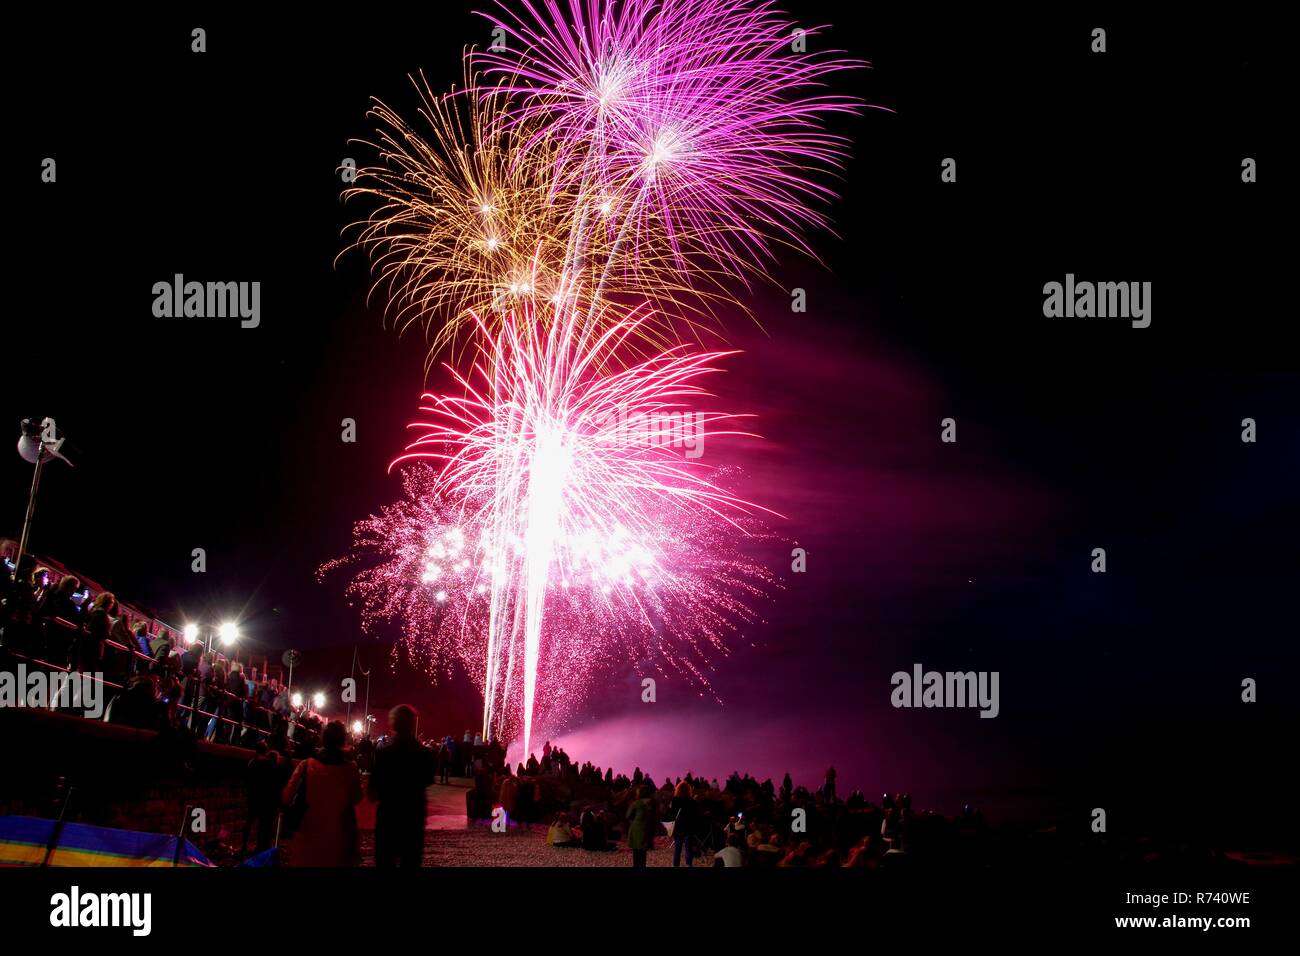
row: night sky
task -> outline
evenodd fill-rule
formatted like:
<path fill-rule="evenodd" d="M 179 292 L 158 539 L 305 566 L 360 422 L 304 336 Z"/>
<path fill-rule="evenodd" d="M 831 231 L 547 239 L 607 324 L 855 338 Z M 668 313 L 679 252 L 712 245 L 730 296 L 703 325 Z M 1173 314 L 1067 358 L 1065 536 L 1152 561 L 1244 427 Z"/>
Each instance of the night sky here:
<path fill-rule="evenodd" d="M 1108 21 L 1109 52 L 1089 53 L 1090 20 L 852 20 L 826 3 L 786 4 L 804 23 L 834 22 L 833 43 L 874 64 L 842 87 L 881 107 L 843 125 L 855 148 L 831 214 L 838 234 L 812 237 L 824 265 L 786 256 L 749 301 L 757 320 L 725 318 L 739 354 L 717 387 L 727 407 L 756 412 L 763 439 L 717 447 L 718 458 L 744 469 L 746 493 L 786 516 L 760 551 L 784 582 L 711 675 L 720 703 L 683 681 L 661 681 L 654 707 L 640 703 L 638 674 L 598 691 L 570 736 L 574 755 L 658 772 L 794 774 L 812 786 L 832 761 L 847 788 L 912 790 L 923 803 L 952 811 L 968 799 L 1013 816 L 1118 805 L 1136 816 L 1226 793 L 1269 804 L 1292 798 L 1282 757 L 1294 744 L 1300 555 L 1300 381 L 1282 251 L 1272 112 L 1247 28 L 1216 23 L 1213 34 Z M 5 322 L 5 421 L 55 416 L 76 466 L 46 468 L 32 545 L 172 620 L 239 618 L 254 647 L 303 649 L 313 680 L 343 677 L 359 627 L 338 579 L 316 583 L 315 568 L 347 550 L 352 523 L 399 496 L 398 477 L 386 473 L 426 382 L 422 334 L 384 328 L 381 296 L 367 303 L 367 262 L 339 238 L 360 208 L 344 208 L 336 168 L 344 156 L 368 164 L 368 97 L 409 109 L 415 97 L 405 75 L 422 68 L 436 89 L 459 79 L 462 46 L 490 39 L 484 22 L 450 1 L 433 13 L 314 15 L 290 27 L 214 14 L 137 22 L 118 17 L 34 30 L 20 40 L 47 70 L 10 79 L 17 161 L 11 175 L 10 307 Z M 918 662 L 937 670 L 999 670 L 1002 715 L 890 708 L 890 674 Z M 1152 325 L 1044 318 L 1041 287 L 1069 272 L 1083 279 L 1152 282 Z M 261 280 L 262 324 L 153 318 L 151 286 L 177 273 L 199 280 Z M 412 699 L 448 733 L 478 723 L 478 703 L 465 680 L 430 690 L 371 641 L 362 652 L 383 669 L 376 700 Z M 0 535 L 18 537 L 31 469 L 12 452 L 0 458 Z M 1240 182 L 1241 157 L 1258 159 L 1261 183 Z M 1258 679 L 1260 703 L 1240 703 L 1241 678 Z M 807 548 L 808 572 L 789 574 L 789 550 Z M 208 53 L 189 52 L 191 27 L 208 30 Z M 42 157 L 57 158 L 58 183 L 39 182 Z M 1107 574 L 1089 572 L 1092 548 L 1107 549 Z M 940 420 L 956 418 L 958 442 L 940 443 Z M 958 182 L 940 183 L 939 163 L 956 157 Z M 192 548 L 206 548 L 208 573 L 190 572 Z M 790 312 L 793 287 L 808 290 L 807 313 Z M 1258 421 L 1258 442 L 1240 442 L 1242 418 Z M 358 442 L 340 442 L 342 418 L 357 420 Z"/>

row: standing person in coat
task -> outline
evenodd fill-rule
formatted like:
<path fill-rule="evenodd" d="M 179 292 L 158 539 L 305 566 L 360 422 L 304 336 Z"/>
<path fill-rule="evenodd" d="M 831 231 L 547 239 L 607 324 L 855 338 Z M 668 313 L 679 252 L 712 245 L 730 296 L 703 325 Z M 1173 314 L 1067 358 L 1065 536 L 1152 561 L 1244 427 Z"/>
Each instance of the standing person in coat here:
<path fill-rule="evenodd" d="M 101 670 L 104 653 L 104 643 L 108 640 L 112 624 L 111 616 L 117 609 L 116 599 L 111 592 L 101 592 L 93 601 L 86 618 L 85 630 L 78 633 L 75 639 L 73 658 L 73 670 L 84 672 L 92 672 Z"/>
<path fill-rule="evenodd" d="M 171 633 L 165 627 L 159 629 L 158 634 L 148 641 L 149 655 L 154 663 L 152 668 L 155 673 L 164 674 L 175 669 L 170 656 L 175 645 Z M 179 666 L 179 660 L 175 663 Z"/>
<path fill-rule="evenodd" d="M 355 764 L 343 752 L 348 732 L 341 721 L 330 721 L 323 730 L 321 753 L 300 761 L 282 795 L 284 806 L 291 806 L 300 787 L 306 785 L 306 813 L 291 842 L 290 865 L 298 867 L 330 867 L 357 866 L 360 862 L 359 836 L 355 808 L 363 797 L 361 777 Z"/>
<path fill-rule="evenodd" d="M 692 838 L 696 835 L 698 811 L 689 784 L 683 781 L 676 786 L 670 806 L 670 816 L 675 820 L 672 833 L 673 845 L 672 867 L 679 867 L 683 849 L 685 849 L 686 867 L 693 866 L 694 852 Z"/>
<path fill-rule="evenodd" d="M 51 621 L 61 619 L 75 626 L 76 631 L 71 634 L 61 627 L 50 627 L 46 632 L 47 644 L 45 648 L 45 658 L 59 666 L 68 666 L 69 656 L 73 649 L 71 641 L 80 633 L 82 625 L 82 615 L 78 607 L 72 600 L 72 596 L 80 586 L 80 580 L 73 576 L 68 575 L 63 577 L 55 588 L 47 589 L 35 611 L 35 620 L 40 621 Z"/>
<path fill-rule="evenodd" d="M 368 789 L 370 800 L 378 802 L 375 831 L 376 866 L 383 868 L 396 866 L 418 867 L 423 865 L 427 808 L 426 791 L 436 780 L 437 768 L 435 755 L 415 738 L 416 710 L 405 704 L 393 708 L 389 715 L 392 736 L 386 744 L 376 751 Z"/>
<path fill-rule="evenodd" d="M 633 867 L 645 867 L 647 863 L 647 853 L 653 848 L 654 829 L 657 823 L 651 798 L 652 792 L 649 787 L 642 786 L 638 791 L 637 799 L 630 806 L 626 818 L 628 822 L 627 843 L 632 852 Z"/>
<path fill-rule="evenodd" d="M 255 755 L 248 765 L 246 780 L 247 806 L 241 853 L 248 854 L 250 833 L 256 832 L 256 853 L 270 848 L 273 840 L 281 793 L 286 782 L 286 764 L 277 752 L 268 748 L 266 742 L 258 740 L 255 747 Z"/>
<path fill-rule="evenodd" d="M 106 644 L 103 649 L 103 665 L 106 672 L 117 682 L 127 684 L 129 676 L 135 673 L 135 657 L 133 651 L 137 647 L 128 613 L 119 604 L 117 609 L 119 613 L 110 626 L 109 640 L 112 644 L 121 645 L 124 651 Z"/>

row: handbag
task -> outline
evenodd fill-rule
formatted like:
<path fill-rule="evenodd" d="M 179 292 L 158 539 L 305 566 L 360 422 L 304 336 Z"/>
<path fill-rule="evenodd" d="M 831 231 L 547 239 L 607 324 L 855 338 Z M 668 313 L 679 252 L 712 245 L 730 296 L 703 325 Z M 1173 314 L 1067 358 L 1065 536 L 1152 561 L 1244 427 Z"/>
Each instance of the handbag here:
<path fill-rule="evenodd" d="M 677 823 L 681 817 L 681 810 L 677 810 L 677 816 L 664 822 L 663 829 L 668 832 L 668 836 L 672 836 L 672 831 L 676 829 Z"/>

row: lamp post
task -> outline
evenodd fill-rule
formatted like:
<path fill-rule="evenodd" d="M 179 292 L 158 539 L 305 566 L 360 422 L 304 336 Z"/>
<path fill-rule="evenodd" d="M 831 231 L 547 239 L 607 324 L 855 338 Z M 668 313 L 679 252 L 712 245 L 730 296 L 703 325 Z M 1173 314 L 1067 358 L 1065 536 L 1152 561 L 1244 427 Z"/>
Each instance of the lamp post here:
<path fill-rule="evenodd" d="M 357 647 L 354 643 L 354 648 L 350 678 L 351 692 L 347 703 L 345 723 L 351 727 L 351 718 L 352 700 L 355 696 L 355 676 L 357 661 Z"/>
<path fill-rule="evenodd" d="M 362 675 L 366 678 L 367 684 L 366 689 L 364 710 L 367 715 L 369 714 L 369 699 L 371 670 L 360 668 Z M 352 662 L 352 679 L 353 697 L 355 693 L 355 675 L 358 668 L 358 649 L 354 643 L 354 652 Z M 352 700 L 348 701 L 346 722 L 350 724 L 351 720 Z"/>
<path fill-rule="evenodd" d="M 54 419 L 47 417 L 38 422 L 33 419 L 24 419 L 21 424 L 21 436 L 18 441 L 17 450 L 23 459 L 34 465 L 34 473 L 17 552 L 14 560 L 15 576 L 21 564 L 21 560 L 27 549 L 41 475 L 45 462 L 57 457 L 72 466 L 59 450 L 66 439 L 59 437 Z"/>
<path fill-rule="evenodd" d="M 363 670 L 363 673 L 366 678 L 367 683 L 365 701 L 365 706 L 366 720 L 368 724 L 374 720 L 369 711 L 370 683 L 371 670 Z M 369 736 L 369 726 L 367 726 L 367 736 Z"/>
<path fill-rule="evenodd" d="M 282 662 L 288 669 L 289 674 L 288 679 L 287 690 L 292 691 L 293 673 L 295 665 L 300 662 L 302 654 L 298 651 L 293 649 L 289 649 L 284 651 L 281 658 Z"/>

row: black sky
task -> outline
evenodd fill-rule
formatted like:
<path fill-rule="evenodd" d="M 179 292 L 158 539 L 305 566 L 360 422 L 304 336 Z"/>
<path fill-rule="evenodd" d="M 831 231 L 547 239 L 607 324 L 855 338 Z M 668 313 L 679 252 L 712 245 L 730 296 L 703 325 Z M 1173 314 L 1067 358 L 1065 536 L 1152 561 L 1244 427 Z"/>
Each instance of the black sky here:
<path fill-rule="evenodd" d="M 725 709 L 672 686 L 655 720 L 688 719 L 731 742 L 785 714 L 771 761 L 843 762 L 857 786 L 909 786 L 942 801 L 958 790 L 1031 791 L 1052 807 L 1094 799 L 1089 787 L 1156 800 L 1193 788 L 1251 786 L 1264 798 L 1285 793 L 1275 767 L 1295 696 L 1300 488 L 1300 389 L 1283 251 L 1262 37 L 1220 22 L 1211 41 L 1192 28 L 1110 21 L 1108 54 L 1089 54 L 1087 19 L 867 19 L 812 2 L 797 6 L 802 21 L 836 23 L 831 40 L 874 65 L 845 86 L 882 110 L 843 125 L 855 148 L 833 216 L 838 234 L 813 239 L 826 265 L 784 260 L 751 302 L 765 332 L 734 319 L 741 348 L 724 390 L 731 403 L 759 413 L 765 445 L 738 451 L 755 485 L 788 520 L 775 529 L 774 567 L 797 541 L 812 558 L 714 675 Z M 172 618 L 239 616 L 252 640 L 268 647 L 351 648 L 358 630 L 339 583 L 317 584 L 315 567 L 347 550 L 350 525 L 399 493 L 386 471 L 425 381 L 422 338 L 386 330 L 360 255 L 342 257 L 339 161 L 373 158 L 348 139 L 368 135 L 367 98 L 413 103 L 406 75 L 421 68 L 436 87 L 459 79 L 462 47 L 488 38 L 484 22 L 449 2 L 430 12 L 321 14 L 287 23 L 226 14 L 33 20 L 19 34 L 28 64 L 10 83 L 17 148 L 11 179 L 10 301 L 4 335 L 6 421 L 51 414 L 68 434 L 76 469 L 47 469 L 33 545 Z M 891 710 L 887 677 L 912 664 L 1002 670 L 1004 712 L 997 722 Z M 1065 276 L 1153 282 L 1153 326 L 1045 320 L 1041 285 Z M 172 277 L 262 281 L 262 325 L 154 319 L 151 286 Z M 31 470 L 12 453 L 0 466 L 0 534 L 16 536 Z M 464 687 L 424 693 L 421 703 L 452 729 L 474 715 Z M 592 700 L 593 717 L 626 718 L 629 694 L 619 685 Z M 1262 681 L 1259 709 L 1243 714 L 1236 690 L 1243 675 Z M 1110 557 L 1105 578 L 1088 573 L 1089 552 L 1102 545 Z M 1241 157 L 1259 159 L 1261 183 L 1240 183 Z M 958 419 L 958 444 L 938 443 L 940 418 Z M 808 313 L 791 314 L 788 289 L 809 289 Z M 191 27 L 207 29 L 209 53 L 189 53 Z M 58 159 L 58 183 L 38 182 L 42 157 Z M 1258 420 L 1258 444 L 1238 441 L 1242 417 Z M 939 183 L 939 162 L 958 158 L 958 183 Z M 192 548 L 206 548 L 208 573 L 190 572 Z M 357 420 L 358 442 L 340 442 L 342 418 Z M 324 681 L 338 656 L 316 652 Z M 393 678 L 389 696 L 417 686 Z"/>

